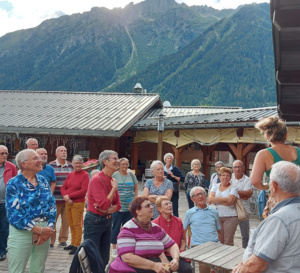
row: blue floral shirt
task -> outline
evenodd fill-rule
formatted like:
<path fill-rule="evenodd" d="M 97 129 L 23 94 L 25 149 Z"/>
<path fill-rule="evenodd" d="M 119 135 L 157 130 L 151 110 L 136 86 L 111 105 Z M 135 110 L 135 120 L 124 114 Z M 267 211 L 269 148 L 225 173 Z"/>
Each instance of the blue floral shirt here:
<path fill-rule="evenodd" d="M 46 179 L 42 176 L 36 174 L 36 178 L 38 183 L 35 188 L 20 172 L 18 175 L 8 181 L 6 189 L 6 196 L 5 201 L 6 211 L 9 223 L 16 228 L 31 231 L 36 222 L 47 219 L 48 223 L 47 226 L 54 227 L 56 216 L 56 211 L 55 200 L 51 192 L 50 187 Z"/>

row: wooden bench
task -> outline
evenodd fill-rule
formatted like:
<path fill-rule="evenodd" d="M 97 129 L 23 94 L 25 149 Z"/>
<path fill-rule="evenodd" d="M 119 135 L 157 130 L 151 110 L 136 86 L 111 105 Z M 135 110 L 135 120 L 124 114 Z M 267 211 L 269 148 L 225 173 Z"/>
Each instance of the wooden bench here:
<path fill-rule="evenodd" d="M 180 257 L 191 260 L 208 265 L 212 269 L 217 273 L 221 272 L 225 272 L 225 270 L 232 270 L 238 263 L 242 261 L 244 249 L 239 247 L 233 246 L 224 245 L 219 243 L 213 242 L 208 242 L 201 245 L 196 246 L 192 248 L 181 253 Z"/>

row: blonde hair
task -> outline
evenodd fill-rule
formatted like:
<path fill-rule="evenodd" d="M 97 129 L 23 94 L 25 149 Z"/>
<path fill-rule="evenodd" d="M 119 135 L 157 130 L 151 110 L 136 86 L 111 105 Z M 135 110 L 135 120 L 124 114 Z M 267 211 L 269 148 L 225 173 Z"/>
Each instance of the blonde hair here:
<path fill-rule="evenodd" d="M 224 172 L 225 174 L 225 172 L 230 174 L 231 175 L 232 174 L 232 170 L 231 169 L 226 167 L 222 167 L 219 172 L 219 176 L 221 176 Z"/>
<path fill-rule="evenodd" d="M 270 142 L 281 141 L 279 142 L 284 142 L 285 138 L 285 136 L 287 133 L 287 128 L 284 120 L 280 119 L 276 116 L 272 116 L 270 117 L 262 118 L 255 124 L 255 128 L 257 128 L 261 133 L 265 135 Z"/>

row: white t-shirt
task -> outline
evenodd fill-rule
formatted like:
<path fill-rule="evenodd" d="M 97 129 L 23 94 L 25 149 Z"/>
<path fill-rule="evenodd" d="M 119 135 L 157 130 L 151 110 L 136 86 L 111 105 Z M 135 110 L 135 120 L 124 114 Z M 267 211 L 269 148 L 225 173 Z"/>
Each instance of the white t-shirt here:
<path fill-rule="evenodd" d="M 250 179 L 248 176 L 244 175 L 243 176 L 240 180 L 236 179 L 234 174 L 232 174 L 231 184 L 238 189 L 236 190 L 239 191 L 246 191 L 250 189 L 253 191 L 253 187 L 252 187 Z M 245 208 L 250 215 L 250 198 L 247 200 L 245 200 L 241 199 Z"/>
<path fill-rule="evenodd" d="M 231 195 L 233 195 L 239 198 L 239 196 L 237 192 L 237 188 L 232 186 L 228 188 L 224 191 L 220 191 L 219 188 L 221 184 L 216 184 L 212 187 L 211 192 L 215 192 L 215 197 L 228 197 Z M 229 206 L 219 205 L 221 204 L 216 204 L 218 213 L 220 217 L 224 217 L 237 216 L 236 210 L 234 205 Z"/>

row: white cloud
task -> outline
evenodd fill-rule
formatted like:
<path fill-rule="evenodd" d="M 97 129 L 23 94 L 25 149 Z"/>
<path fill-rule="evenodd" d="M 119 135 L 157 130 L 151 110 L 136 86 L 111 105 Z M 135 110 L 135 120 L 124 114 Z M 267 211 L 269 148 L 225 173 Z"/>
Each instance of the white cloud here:
<path fill-rule="evenodd" d="M 0 0 L 0 36 L 12 31 L 34 27 L 38 25 L 44 20 L 57 17 L 60 14 L 70 14 L 88 11 L 95 6 L 103 6 L 111 9 L 115 7 L 123 7 L 132 2 L 137 3 L 144 0 L 64 0 Z M 255 2 L 265 2 L 268 0 L 175 0 L 180 3 L 184 2 L 188 5 L 207 5 L 218 9 L 229 8 L 235 8 L 240 5 Z"/>

